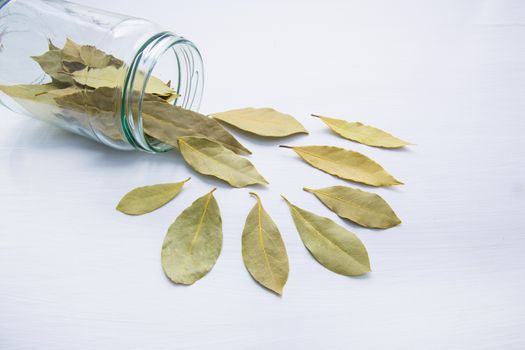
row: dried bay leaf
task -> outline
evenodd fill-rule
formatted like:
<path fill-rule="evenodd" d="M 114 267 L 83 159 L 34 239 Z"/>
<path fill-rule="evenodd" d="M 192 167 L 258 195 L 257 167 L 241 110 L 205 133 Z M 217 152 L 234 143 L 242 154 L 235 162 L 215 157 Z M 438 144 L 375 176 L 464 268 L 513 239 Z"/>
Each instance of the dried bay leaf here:
<path fill-rule="evenodd" d="M 52 98 L 54 99 L 71 95 L 81 92 L 82 90 L 74 86 L 68 86 L 70 87 L 52 89 L 44 93 L 39 94 L 36 96 L 37 98 L 41 97 Z"/>
<path fill-rule="evenodd" d="M 185 136 L 181 129 L 178 125 L 166 122 L 146 113 L 143 110 L 142 117 L 143 127 L 146 134 L 151 137 L 171 146 L 178 148 L 178 137 Z"/>
<path fill-rule="evenodd" d="M 39 56 L 32 57 L 41 67 L 45 73 L 49 75 L 53 80 L 54 83 L 61 82 L 59 83 L 71 85 L 74 84 L 74 80 L 70 74 L 74 72 L 86 68 L 86 65 L 80 56 L 80 46 L 67 39 L 64 48 L 60 49 L 54 45 L 50 40 L 49 43 L 49 51 Z"/>
<path fill-rule="evenodd" d="M 94 68 L 104 68 L 110 66 L 117 68 L 123 67 L 123 61 L 120 60 L 111 55 L 109 55 L 93 46 L 89 45 L 85 45 L 80 47 L 80 58 L 82 59 L 82 63 L 89 67 Z"/>
<path fill-rule="evenodd" d="M 120 98 L 120 91 L 113 88 L 102 87 L 94 90 L 84 90 L 76 89 L 77 93 L 66 96 L 60 96 L 54 99 L 58 105 L 67 111 L 67 116 L 75 120 L 84 127 L 91 129 L 108 137 L 115 140 L 122 140 L 121 123 L 118 107 L 115 102 Z M 165 101 L 151 94 L 145 94 L 143 99 L 148 100 L 152 99 L 161 100 L 164 104 Z"/>
<path fill-rule="evenodd" d="M 82 110 L 82 107 L 90 108 L 91 107 L 101 111 L 114 112 L 115 108 L 115 97 L 118 96 L 118 92 L 114 89 L 110 88 L 99 88 L 94 90 L 90 90 L 78 89 L 78 92 L 76 94 L 68 96 L 61 100 L 59 104 L 74 106 Z M 66 101 L 71 103 L 66 103 Z"/>
<path fill-rule="evenodd" d="M 75 62 L 63 60 L 62 64 L 64 69 L 67 73 L 71 73 L 73 72 L 82 70 L 86 68 L 87 67 L 83 64 L 79 62 Z"/>
<path fill-rule="evenodd" d="M 393 210 L 383 198 L 376 194 L 344 186 L 334 186 L 320 189 L 314 189 L 304 188 L 304 190 L 313 194 L 325 205 L 339 216 L 366 227 L 373 228 L 389 228 L 400 224 L 401 220 L 397 216 Z"/>
<path fill-rule="evenodd" d="M 52 83 L 56 85 L 60 88 L 64 88 L 69 86 L 72 85 L 71 80 L 67 80 L 70 82 L 62 82 L 54 78 L 52 78 Z M 48 38 L 48 45 L 49 51 L 57 50 L 60 51 L 61 49 L 54 45 L 52 41 Z M 63 51 L 62 52 L 62 57 L 63 63 L 66 73 L 70 71 L 70 68 L 65 66 L 64 63 L 67 63 L 63 60 L 65 55 Z M 84 68 L 84 66 L 82 66 L 80 69 Z"/>
<path fill-rule="evenodd" d="M 70 84 L 74 83 L 73 77 L 64 69 L 63 63 L 63 54 L 61 50 L 51 50 L 39 56 L 33 56 L 32 59 L 36 61 L 40 66 L 45 73 L 55 80 L 61 82 Z"/>
<path fill-rule="evenodd" d="M 142 215 L 153 211 L 165 205 L 177 196 L 186 182 L 187 182 L 191 179 L 189 178 L 181 182 L 161 184 L 141 187 L 134 189 L 126 194 L 120 201 L 117 206 L 116 209 L 121 212 L 130 215 Z"/>
<path fill-rule="evenodd" d="M 26 99 L 31 100 L 37 100 L 41 96 L 49 92 L 58 89 L 54 84 L 44 84 L 40 85 L 32 84 L 28 84 L 26 85 L 0 85 L 0 91 L 14 98 Z"/>
<path fill-rule="evenodd" d="M 350 122 L 340 119 L 336 119 L 312 114 L 312 116 L 320 118 L 330 129 L 344 138 L 367 145 L 376 147 L 387 148 L 400 148 L 411 144 L 410 143 L 400 139 L 380 129 L 357 122 Z"/>
<path fill-rule="evenodd" d="M 71 62 L 75 62 L 91 68 L 103 68 L 109 66 L 113 66 L 118 69 L 124 65 L 123 61 L 90 45 L 80 45 L 68 38 L 62 50 L 64 54 L 71 58 Z"/>
<path fill-rule="evenodd" d="M 216 121 L 202 114 L 166 103 L 159 103 L 153 100 L 145 100 L 143 104 L 144 127 L 147 133 L 165 143 L 178 147 L 177 138 L 187 136 L 193 136 L 207 138 L 221 144 L 225 147 L 238 154 L 251 154 L 251 152 L 245 147 L 232 135 Z"/>
<path fill-rule="evenodd" d="M 68 115 L 79 121 L 84 127 L 94 129 L 108 137 L 117 140 L 121 140 L 122 138 L 120 119 L 115 112 L 115 104 L 113 98 L 115 90 L 110 88 L 100 88 L 92 91 L 86 90 L 81 90 L 74 94 L 55 98 L 56 103 L 61 107 L 68 110 Z"/>
<path fill-rule="evenodd" d="M 54 44 L 49 38 L 48 40 L 48 49 L 51 50 L 59 50 L 60 48 L 54 45 Z"/>
<path fill-rule="evenodd" d="M 0 85 L 0 90 L 13 98 L 36 101 L 42 103 L 51 104 L 55 104 L 55 98 L 73 94 L 78 92 L 80 90 L 74 87 L 62 88 L 58 88 L 53 82 L 48 84 L 43 84 L 39 85 L 35 84 L 21 85 Z"/>
<path fill-rule="evenodd" d="M 281 146 L 281 147 L 293 149 L 303 160 L 314 167 L 330 174 L 344 179 L 362 183 L 373 186 L 389 186 L 402 184 L 402 182 L 398 181 L 377 163 L 371 159 L 360 153 L 332 146 L 305 146 L 299 147 Z"/>
<path fill-rule="evenodd" d="M 73 87 L 60 88 L 54 83 L 53 83 L 39 85 L 35 84 L 27 85 L 14 85 L 6 86 L 0 85 L 0 91 L 11 97 L 16 101 L 26 114 L 33 116 L 37 116 L 40 119 L 52 123 L 56 122 L 57 118 L 61 118 L 61 113 L 64 112 L 58 105 L 57 107 L 56 99 L 62 96 L 71 95 L 77 92 L 79 90 Z"/>
<path fill-rule="evenodd" d="M 63 53 L 71 57 L 76 59 L 79 63 L 82 60 L 80 54 L 81 45 L 78 44 L 69 38 L 66 38 L 66 41 L 63 48 L 62 49 Z"/>
<path fill-rule="evenodd" d="M 259 196 L 255 193 L 249 193 L 257 198 L 257 202 L 248 215 L 245 224 L 242 236 L 242 254 L 244 263 L 251 276 L 260 284 L 278 294 L 282 294 L 284 286 L 287 280 L 289 271 L 288 257 L 285 246 L 278 228 L 263 207 Z"/>
<path fill-rule="evenodd" d="M 214 176 L 228 183 L 234 187 L 243 187 L 255 184 L 267 184 L 268 182 L 258 173 L 256 169 L 250 161 L 241 157 L 218 143 L 207 139 L 196 137 L 183 137 L 179 139 L 179 149 L 184 159 L 193 169 L 202 174 Z"/>
<path fill-rule="evenodd" d="M 295 225 L 304 244 L 318 262 L 329 270 L 342 275 L 353 276 L 362 275 L 371 271 L 369 258 L 366 248 L 356 235 L 345 229 L 328 218 L 322 217 L 302 209 L 292 204 L 283 196 L 290 209 Z"/>
<path fill-rule="evenodd" d="M 85 69 L 71 73 L 72 79 L 79 84 L 88 86 L 94 89 L 104 87 L 115 88 L 119 86 L 125 75 L 127 70 L 126 67 L 117 68 L 113 66 L 108 66 L 103 68 L 92 68 L 86 67 Z M 162 97 L 170 98 L 175 92 L 161 80 L 153 76 L 150 76 L 145 92 L 158 95 Z M 135 76 L 135 81 L 134 83 L 141 87 L 144 82 L 145 76 L 142 72 L 137 72 Z"/>
<path fill-rule="evenodd" d="M 212 191 L 193 202 L 191 206 L 182 212 L 168 230 L 163 243 L 161 253 L 161 261 L 163 270 L 167 277 L 175 283 L 189 285 L 204 277 L 214 266 L 220 254 L 222 246 L 222 221 L 218 205 L 213 195 L 214 189 Z"/>
<path fill-rule="evenodd" d="M 182 136 L 199 136 L 208 138 L 218 142 L 240 153 L 249 152 L 217 122 L 201 114 L 168 104 L 164 99 L 152 94 L 145 94 L 143 105 L 143 124 L 146 134 L 168 144 L 178 147 L 177 139 Z M 102 131 L 104 135 L 114 139 L 121 139 L 120 121 L 116 111 L 115 99 L 119 96 L 120 92 L 113 88 L 103 87 L 93 90 L 77 90 L 78 94 L 57 99 L 58 105 L 66 109 L 79 112 L 73 116 L 87 126 L 90 122 L 98 130 Z M 84 118 L 78 113 L 90 115 L 89 122 Z M 150 115 L 145 112 L 154 113 L 156 115 Z"/>
<path fill-rule="evenodd" d="M 123 79 L 125 73 L 126 73 L 124 69 L 118 69 L 114 67 L 107 67 L 100 69 L 89 69 L 87 66 L 85 69 L 73 73 L 72 77 L 74 81 L 82 85 L 85 85 L 94 89 L 104 87 L 112 88 L 116 88 L 120 83 Z"/>
<path fill-rule="evenodd" d="M 242 109 L 236 109 L 225 112 L 210 114 L 216 119 L 243 130 L 260 136 L 271 137 L 284 137 L 299 133 L 309 133 L 295 118 L 290 115 L 279 112 L 271 108 L 244 108 Z"/>

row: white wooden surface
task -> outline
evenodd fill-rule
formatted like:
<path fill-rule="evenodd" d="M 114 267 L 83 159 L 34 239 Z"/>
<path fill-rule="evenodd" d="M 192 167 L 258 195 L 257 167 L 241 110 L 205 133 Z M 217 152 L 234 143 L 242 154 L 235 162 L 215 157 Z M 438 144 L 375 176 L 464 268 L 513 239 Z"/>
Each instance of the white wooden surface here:
<path fill-rule="evenodd" d="M 297 116 L 312 134 L 283 141 L 255 140 L 238 133 L 240 139 L 254 151 L 252 160 L 272 183 L 267 189 L 258 188 L 266 207 L 280 227 L 289 252 L 291 273 L 282 299 L 262 289 L 250 278 L 241 261 L 240 236 L 246 214 L 254 202 L 246 189 L 235 190 L 192 172 L 175 153 L 156 156 L 116 151 L 2 109 L 0 135 L 0 349 L 375 349 L 525 349 L 525 3 L 519 0 L 441 1 L 159 1 L 114 1 L 86 0 L 85 4 L 149 18 L 195 41 L 205 57 L 206 88 L 202 111 L 209 112 L 244 106 L 272 106 Z M 406 185 L 398 188 L 375 190 L 390 202 L 404 222 L 400 227 L 385 231 L 367 230 L 341 221 L 301 188 L 346 183 L 301 163 L 290 151 L 275 147 L 280 144 L 331 144 L 358 150 L 379 161 Z M 218 263 L 208 276 L 191 287 L 174 286 L 162 275 L 159 253 L 165 231 L 181 210 L 213 186 L 220 187 L 216 194 L 224 218 L 224 247 Z M 278 197 L 282 192 L 302 207 L 334 219 L 358 234 L 369 249 L 374 272 L 364 278 L 346 278 L 329 272 L 315 262 L 302 245 L 284 203 Z M 389 151 L 370 148 L 339 139 L 308 114 L 319 113 L 361 121 L 384 128 L 417 144 L 406 151 Z M 190 174 L 194 179 L 173 203 L 144 217 L 126 217 L 113 209 L 120 196 L 135 186 L 183 179 Z"/>

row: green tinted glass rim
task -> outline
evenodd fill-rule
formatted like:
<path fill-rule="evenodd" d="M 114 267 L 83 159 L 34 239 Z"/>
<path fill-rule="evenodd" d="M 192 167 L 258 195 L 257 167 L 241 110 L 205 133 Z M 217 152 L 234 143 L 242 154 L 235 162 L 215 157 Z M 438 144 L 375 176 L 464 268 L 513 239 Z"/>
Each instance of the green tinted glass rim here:
<path fill-rule="evenodd" d="M 0 10 L 8 3 L 12 0 L 0 0 Z"/>
<path fill-rule="evenodd" d="M 128 142 L 134 147 L 139 150 L 150 151 L 152 150 L 147 150 L 137 143 L 134 138 L 127 122 L 126 108 L 126 97 L 128 92 L 128 88 L 130 80 L 136 74 L 138 62 L 142 56 L 144 51 L 151 43 L 170 33 L 168 32 L 162 32 L 153 36 L 146 41 L 139 49 L 133 59 L 131 65 L 128 70 L 125 80 L 123 89 L 121 97 L 121 124 L 125 135 Z M 130 88 L 133 89 L 132 85 Z"/>

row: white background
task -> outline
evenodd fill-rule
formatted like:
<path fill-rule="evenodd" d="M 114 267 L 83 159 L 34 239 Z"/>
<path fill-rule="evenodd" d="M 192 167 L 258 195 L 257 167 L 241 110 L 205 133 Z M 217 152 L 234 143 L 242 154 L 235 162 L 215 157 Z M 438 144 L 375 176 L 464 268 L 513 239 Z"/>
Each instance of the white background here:
<path fill-rule="evenodd" d="M 109 1 L 85 0 L 84 4 L 151 19 L 197 43 L 205 59 L 206 89 L 201 110 L 206 113 L 247 106 L 270 106 L 295 115 L 312 133 L 282 141 L 254 139 L 236 132 L 240 140 L 254 152 L 252 160 L 271 183 L 268 188 L 234 189 L 191 171 L 176 153 L 157 155 L 120 152 L 1 108 L 0 149 L 0 350 L 8 349 L 479 349 L 524 349 L 525 345 L 525 5 L 524 1 L 256 1 Z M 276 148 L 279 143 L 336 145 L 363 152 L 379 162 L 407 185 L 390 189 L 370 189 L 384 197 L 403 220 L 402 226 L 385 231 L 365 229 L 342 221 L 301 188 L 350 184 L 304 165 L 290 150 Z M 223 216 L 224 242 L 222 254 L 211 273 L 191 287 L 175 286 L 162 274 L 159 252 L 165 232 L 179 212 L 214 186 L 219 188 L 216 194 Z M 317 263 L 303 247 L 280 193 L 303 208 L 331 218 L 358 234 L 369 250 L 373 272 L 366 277 L 350 278 L 333 274 Z M 255 284 L 244 268 L 241 256 L 240 237 L 245 218 L 254 201 L 247 193 L 254 189 L 261 194 L 266 208 L 281 229 L 289 254 L 291 275 L 281 298 Z M 333 136 L 310 112 L 373 124 L 418 144 L 406 150 L 392 151 L 370 148 Z M 149 215 L 130 218 L 113 210 L 120 197 L 135 186 L 181 180 L 191 175 L 193 179 L 174 202 Z"/>

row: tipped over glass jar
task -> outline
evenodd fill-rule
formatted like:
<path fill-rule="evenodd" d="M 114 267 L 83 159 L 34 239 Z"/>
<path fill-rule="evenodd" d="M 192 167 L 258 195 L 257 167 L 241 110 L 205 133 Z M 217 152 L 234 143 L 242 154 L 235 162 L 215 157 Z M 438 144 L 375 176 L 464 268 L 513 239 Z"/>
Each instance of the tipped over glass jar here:
<path fill-rule="evenodd" d="M 186 39 L 163 29 L 150 21 L 91 8 L 61 0 L 0 0 L 0 103 L 12 110 L 50 123 L 118 149 L 127 150 L 140 150 L 153 153 L 163 152 L 172 149 L 175 145 L 164 142 L 155 137 L 154 127 L 158 131 L 178 111 L 195 111 L 199 108 L 203 86 L 203 63 L 199 52 L 193 43 Z M 154 124 L 150 133 L 145 116 Z"/>

